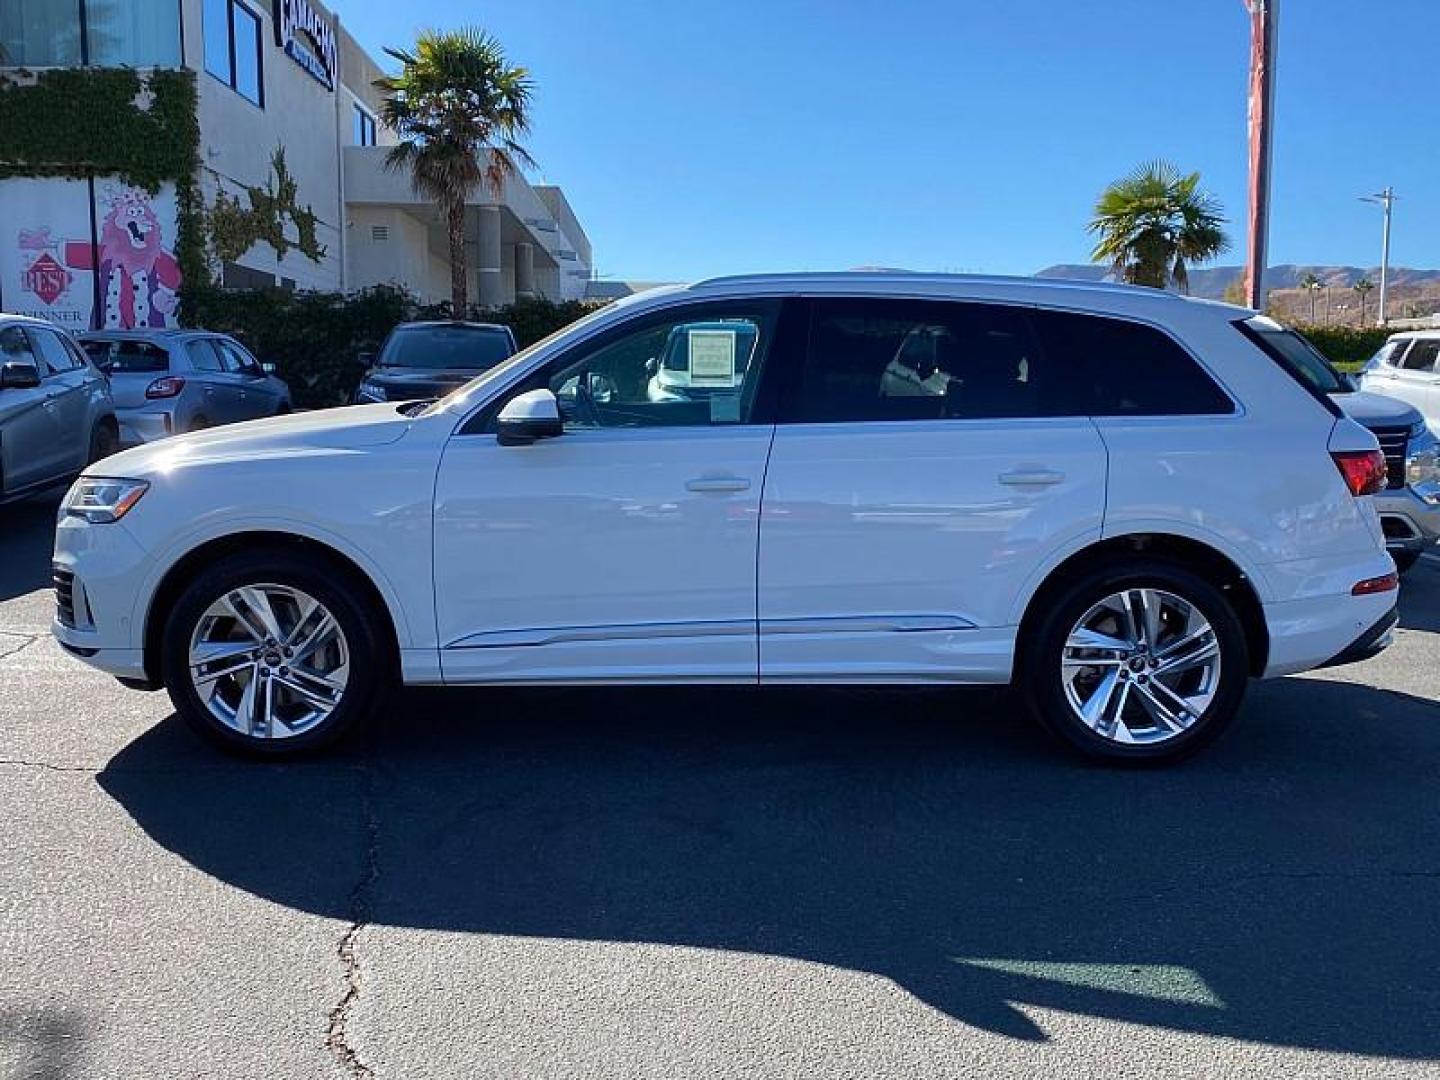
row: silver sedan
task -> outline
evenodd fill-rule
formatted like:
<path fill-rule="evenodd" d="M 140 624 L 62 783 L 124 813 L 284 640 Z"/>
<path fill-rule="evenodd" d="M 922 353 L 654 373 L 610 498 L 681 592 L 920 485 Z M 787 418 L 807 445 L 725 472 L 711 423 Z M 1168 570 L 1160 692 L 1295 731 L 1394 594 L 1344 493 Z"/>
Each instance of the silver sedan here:
<path fill-rule="evenodd" d="M 288 385 L 273 374 L 273 365 L 262 364 L 232 337 L 201 330 L 153 330 L 145 331 L 98 331 L 81 335 L 81 344 L 96 366 L 109 375 L 123 445 L 132 445 L 176 434 L 239 421 L 286 413 L 293 407 Z"/>

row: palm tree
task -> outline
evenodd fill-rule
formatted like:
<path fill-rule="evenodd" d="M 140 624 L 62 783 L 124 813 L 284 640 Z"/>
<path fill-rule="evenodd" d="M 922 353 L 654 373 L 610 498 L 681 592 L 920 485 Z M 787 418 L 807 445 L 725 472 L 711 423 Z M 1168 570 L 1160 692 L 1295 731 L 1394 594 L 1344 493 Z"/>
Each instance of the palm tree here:
<path fill-rule="evenodd" d="M 1351 287 L 1359 294 L 1361 307 L 1360 318 L 1360 325 L 1364 326 L 1366 322 L 1366 302 L 1368 293 L 1376 287 L 1367 277 L 1363 276 Z"/>
<path fill-rule="evenodd" d="M 1319 290 L 1324 287 L 1320 278 L 1315 273 L 1311 272 L 1306 274 L 1300 283 L 1301 287 L 1309 292 L 1310 308 L 1310 324 L 1315 325 L 1317 295 Z"/>
<path fill-rule="evenodd" d="M 1161 160 L 1142 165 L 1126 177 L 1108 186 L 1098 201 L 1088 230 L 1099 237 L 1091 260 L 1111 263 L 1116 274 L 1129 283 L 1163 288 L 1173 282 L 1181 291 L 1188 291 L 1188 266 L 1193 263 L 1206 261 L 1226 251 L 1231 246 L 1221 227 L 1225 223 L 1218 200 L 1199 189 L 1200 173 L 1183 174 L 1174 166 Z"/>
<path fill-rule="evenodd" d="M 449 31 L 422 30 L 411 51 L 387 48 L 385 52 L 403 65 L 399 75 L 378 79 L 374 85 L 384 96 L 381 115 L 400 140 L 386 155 L 388 169 L 409 171 L 416 193 L 439 204 L 448 226 L 453 317 L 463 318 L 468 306 L 465 255 L 465 204 L 484 184 L 498 200 L 507 177 L 515 172 L 515 161 L 533 165 L 530 155 L 517 140 L 528 132 L 532 84 L 527 69 L 510 65 L 499 41 L 478 28 Z"/>

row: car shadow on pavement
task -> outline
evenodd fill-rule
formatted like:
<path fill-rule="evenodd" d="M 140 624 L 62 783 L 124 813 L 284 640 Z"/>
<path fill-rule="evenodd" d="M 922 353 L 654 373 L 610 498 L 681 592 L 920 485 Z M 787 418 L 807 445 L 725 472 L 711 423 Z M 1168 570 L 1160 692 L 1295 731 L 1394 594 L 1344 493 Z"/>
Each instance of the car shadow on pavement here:
<path fill-rule="evenodd" d="M 57 508 L 63 489 L 0 507 L 0 536 L 4 542 L 4 558 L 0 560 L 0 602 L 51 587 L 51 560 L 53 549 Z"/>
<path fill-rule="evenodd" d="M 1440 1057 L 1440 828 L 1434 785 L 1440 761 L 1440 704 L 1321 677 L 1254 685 L 1239 729 L 1201 758 L 1168 770 L 1110 770 L 1067 760 L 1015 716 L 1008 696 L 990 692 L 842 690 L 506 690 L 406 693 L 367 746 L 337 758 L 285 765 L 230 762 L 196 743 L 173 718 L 138 737 L 107 765 L 98 782 L 156 842 L 224 883 L 296 909 L 374 924 L 559 939 L 655 943 L 783 956 L 881 974 L 960 1022 L 1025 1040 L 1048 1036 L 1017 1004 L 1273 1044 L 1412 1058 Z"/>

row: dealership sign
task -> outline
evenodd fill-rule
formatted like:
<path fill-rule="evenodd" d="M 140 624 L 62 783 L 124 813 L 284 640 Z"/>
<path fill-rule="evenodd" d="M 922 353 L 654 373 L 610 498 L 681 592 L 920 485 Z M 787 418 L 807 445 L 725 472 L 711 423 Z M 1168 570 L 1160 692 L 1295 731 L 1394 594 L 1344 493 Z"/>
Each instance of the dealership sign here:
<path fill-rule="evenodd" d="M 314 9 L 308 0 L 275 0 L 275 29 L 277 44 L 298 64 L 329 89 L 333 90 L 338 78 L 338 54 L 336 30 L 333 23 Z"/>

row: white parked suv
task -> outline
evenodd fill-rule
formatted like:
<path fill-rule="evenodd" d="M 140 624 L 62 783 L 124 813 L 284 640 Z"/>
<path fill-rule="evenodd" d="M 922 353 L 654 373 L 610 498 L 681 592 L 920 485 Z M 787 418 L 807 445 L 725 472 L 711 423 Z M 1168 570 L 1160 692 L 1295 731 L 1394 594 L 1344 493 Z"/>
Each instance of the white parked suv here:
<path fill-rule="evenodd" d="M 64 503 L 56 540 L 57 638 L 68 650 L 135 687 L 167 687 L 181 716 L 223 746 L 276 755 L 326 744 L 374 713 L 389 684 L 1012 683 L 1038 719 L 1083 753 L 1106 759 L 1174 758 L 1211 741 L 1235 716 L 1247 681 L 1367 657 L 1388 644 L 1398 582 L 1370 496 L 1386 482 L 1376 438 L 1302 378 L 1275 341 L 1289 332 L 1242 309 L 1127 286 L 888 273 L 738 277 L 652 291 L 597 312 L 433 403 L 378 404 L 264 420 L 125 451 L 77 482 Z M 695 352 L 708 393 L 653 399 L 651 384 L 667 342 L 684 327 L 704 328 Z M 744 372 L 727 392 L 724 371 Z"/>

